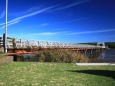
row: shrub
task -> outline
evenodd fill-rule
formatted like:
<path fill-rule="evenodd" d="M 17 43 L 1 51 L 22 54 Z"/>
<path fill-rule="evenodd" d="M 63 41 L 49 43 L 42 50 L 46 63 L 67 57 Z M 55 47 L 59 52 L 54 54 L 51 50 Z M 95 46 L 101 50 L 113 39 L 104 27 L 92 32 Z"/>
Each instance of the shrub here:
<path fill-rule="evenodd" d="M 76 62 L 89 62 L 90 61 L 88 57 L 83 54 L 79 53 L 79 52 L 67 49 L 46 49 L 48 50 L 39 51 L 38 53 L 29 55 L 29 57 L 27 54 L 26 58 L 24 55 L 20 56 L 18 56 L 18 61 L 30 61 L 39 62 L 37 61 L 42 62 L 63 62 L 67 63 Z"/>
<path fill-rule="evenodd" d="M 79 52 L 66 49 L 53 49 L 51 50 L 47 50 L 38 52 L 35 56 L 31 57 L 29 58 L 31 58 L 30 61 L 34 61 L 47 62 L 64 62 L 68 63 L 75 62 L 87 62 L 90 60 L 84 55 L 79 53 Z"/>

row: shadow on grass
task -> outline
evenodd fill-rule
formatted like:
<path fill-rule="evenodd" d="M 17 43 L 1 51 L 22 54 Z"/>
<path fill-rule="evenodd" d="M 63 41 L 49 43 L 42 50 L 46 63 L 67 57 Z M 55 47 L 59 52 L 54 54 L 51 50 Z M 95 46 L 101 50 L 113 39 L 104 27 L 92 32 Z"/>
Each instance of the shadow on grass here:
<path fill-rule="evenodd" d="M 115 71 L 105 70 L 69 70 L 67 71 L 74 72 L 83 73 L 88 74 L 97 75 L 101 76 L 110 77 L 114 79 L 115 79 Z"/>

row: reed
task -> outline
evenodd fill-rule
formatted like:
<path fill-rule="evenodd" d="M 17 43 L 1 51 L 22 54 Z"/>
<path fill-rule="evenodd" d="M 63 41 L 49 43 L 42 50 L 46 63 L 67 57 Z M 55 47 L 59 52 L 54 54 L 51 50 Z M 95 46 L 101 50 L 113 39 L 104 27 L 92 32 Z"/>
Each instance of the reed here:
<path fill-rule="evenodd" d="M 49 49 L 51 50 L 47 50 L 41 51 L 34 55 L 31 55 L 29 61 L 33 61 L 46 62 L 63 62 L 67 63 L 76 62 L 89 62 L 89 59 L 87 58 L 88 57 L 83 54 L 79 53 L 79 52 L 67 49 Z"/>

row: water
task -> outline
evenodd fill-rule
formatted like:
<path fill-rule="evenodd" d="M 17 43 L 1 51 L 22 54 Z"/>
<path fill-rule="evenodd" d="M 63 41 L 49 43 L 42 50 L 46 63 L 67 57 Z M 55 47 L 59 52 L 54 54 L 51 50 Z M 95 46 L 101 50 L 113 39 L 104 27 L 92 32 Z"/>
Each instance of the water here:
<path fill-rule="evenodd" d="M 102 62 L 111 62 L 115 63 L 115 49 L 107 49 L 103 51 L 97 59 L 97 61 Z"/>

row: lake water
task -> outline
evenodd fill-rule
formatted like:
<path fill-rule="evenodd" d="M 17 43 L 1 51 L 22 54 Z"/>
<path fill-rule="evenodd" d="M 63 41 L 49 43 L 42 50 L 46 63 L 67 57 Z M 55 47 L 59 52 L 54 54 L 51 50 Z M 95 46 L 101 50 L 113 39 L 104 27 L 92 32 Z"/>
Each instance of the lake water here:
<path fill-rule="evenodd" d="M 115 63 L 115 49 L 107 49 L 103 51 L 97 59 L 97 61 L 102 62 L 111 62 Z"/>

